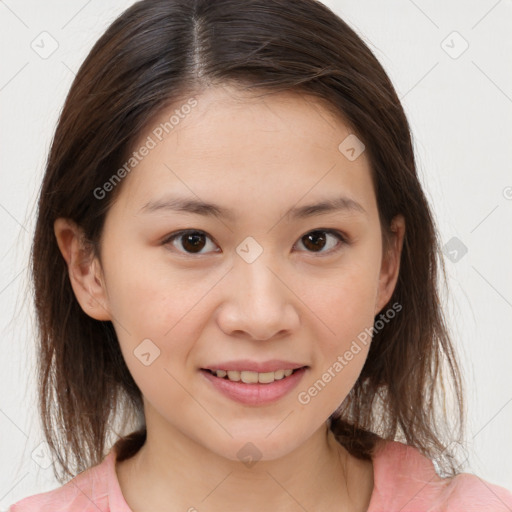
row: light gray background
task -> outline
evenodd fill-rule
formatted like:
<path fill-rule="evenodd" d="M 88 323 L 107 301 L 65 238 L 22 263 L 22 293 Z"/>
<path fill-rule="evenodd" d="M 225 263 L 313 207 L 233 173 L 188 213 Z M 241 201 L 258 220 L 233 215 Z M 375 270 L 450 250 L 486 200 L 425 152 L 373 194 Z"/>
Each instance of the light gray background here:
<path fill-rule="evenodd" d="M 451 295 L 445 297 L 446 310 L 463 367 L 467 392 L 469 456 L 465 470 L 512 490 L 512 335 L 510 331 L 512 307 L 512 128 L 512 69 L 509 58 L 512 53 L 512 4 L 510 0 L 434 1 L 391 0 L 325 1 L 365 39 L 389 74 L 402 100 L 412 129 L 421 179 L 435 212 L 443 244 L 456 237 L 458 256 L 447 251 L 446 261 Z M 0 383 L 0 510 L 23 497 L 57 487 L 46 458 L 36 411 L 33 348 L 33 312 L 27 292 L 27 264 L 34 223 L 34 207 L 56 121 L 74 74 L 98 37 L 121 11 L 133 1 L 44 1 L 0 1 L 0 97 L 1 105 L 0 220 L 2 243 L 0 250 Z M 45 30 L 59 43 L 55 52 L 44 60 L 30 45 L 52 49 L 49 36 L 39 36 Z M 461 258 L 461 243 L 468 249 Z"/>

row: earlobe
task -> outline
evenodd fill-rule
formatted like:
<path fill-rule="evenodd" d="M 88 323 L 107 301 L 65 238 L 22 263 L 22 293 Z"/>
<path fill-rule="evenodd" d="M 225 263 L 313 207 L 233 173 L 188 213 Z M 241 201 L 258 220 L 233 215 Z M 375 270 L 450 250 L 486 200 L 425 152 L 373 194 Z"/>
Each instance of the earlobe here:
<path fill-rule="evenodd" d="M 101 269 L 98 259 L 94 255 L 91 246 L 86 243 L 81 229 L 71 219 L 57 218 L 54 224 L 54 232 L 61 253 L 68 267 L 68 275 L 76 298 L 85 313 L 96 320 L 111 320 L 106 291 Z"/>
<path fill-rule="evenodd" d="M 396 216 L 392 219 L 391 226 L 392 236 L 390 246 L 386 254 L 383 255 L 378 286 L 378 295 L 376 304 L 375 315 L 379 313 L 384 306 L 390 299 L 393 294 L 398 278 L 399 273 L 401 256 L 405 233 L 405 220 L 402 214 Z"/>

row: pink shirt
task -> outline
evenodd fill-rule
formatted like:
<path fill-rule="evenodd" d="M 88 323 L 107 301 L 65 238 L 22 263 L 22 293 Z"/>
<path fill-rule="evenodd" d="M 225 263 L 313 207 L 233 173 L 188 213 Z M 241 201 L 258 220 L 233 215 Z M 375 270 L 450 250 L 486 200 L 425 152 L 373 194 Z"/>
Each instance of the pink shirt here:
<path fill-rule="evenodd" d="M 433 463 L 416 449 L 396 441 L 384 441 L 377 450 L 373 458 L 374 480 L 374 487 L 368 512 L 512 512 L 512 493 L 506 489 L 483 480 L 476 476 L 468 473 L 462 473 L 451 479 L 440 478 L 435 471 Z M 56 489 L 24 498 L 9 508 L 9 512 L 132 512 L 123 497 L 115 470 L 115 453 L 112 449 L 101 463 L 81 473 L 64 485 Z"/>

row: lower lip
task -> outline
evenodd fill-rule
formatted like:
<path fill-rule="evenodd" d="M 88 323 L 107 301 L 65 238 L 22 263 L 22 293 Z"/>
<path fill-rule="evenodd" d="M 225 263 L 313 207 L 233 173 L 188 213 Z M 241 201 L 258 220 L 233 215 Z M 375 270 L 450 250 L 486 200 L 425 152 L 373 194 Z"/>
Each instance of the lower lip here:
<path fill-rule="evenodd" d="M 247 384 L 241 381 L 236 382 L 223 378 L 217 377 L 206 370 L 201 369 L 201 372 L 216 389 L 228 397 L 237 402 L 249 405 L 264 405 L 278 401 L 296 387 L 303 376 L 307 368 L 303 367 L 285 378 L 266 384 L 256 383 Z"/>

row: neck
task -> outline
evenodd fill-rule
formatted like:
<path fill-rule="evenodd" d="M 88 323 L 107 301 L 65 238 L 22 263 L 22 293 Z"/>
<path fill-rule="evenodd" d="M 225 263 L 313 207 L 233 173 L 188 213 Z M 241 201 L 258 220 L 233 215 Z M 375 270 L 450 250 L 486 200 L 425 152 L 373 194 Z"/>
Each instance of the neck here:
<path fill-rule="evenodd" d="M 221 457 L 177 431 L 162 437 L 162 432 L 148 425 L 146 442 L 132 458 L 117 464 L 116 470 L 124 497 L 133 512 L 145 510 L 188 510 L 192 511 L 261 510 L 272 509 L 286 511 L 313 510 L 341 510 L 362 511 L 367 509 L 373 487 L 373 469 L 371 463 L 353 458 L 336 440 L 325 422 L 307 441 L 285 456 L 274 460 L 259 460 L 252 464 L 246 464 Z"/>

